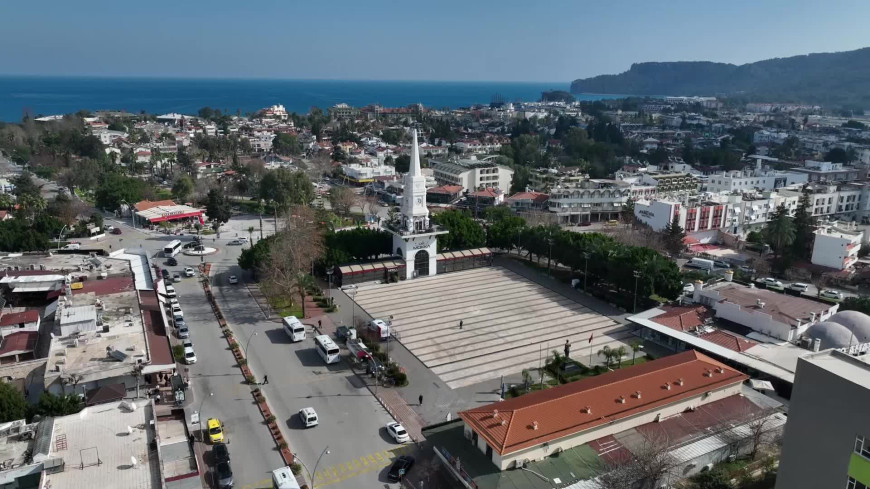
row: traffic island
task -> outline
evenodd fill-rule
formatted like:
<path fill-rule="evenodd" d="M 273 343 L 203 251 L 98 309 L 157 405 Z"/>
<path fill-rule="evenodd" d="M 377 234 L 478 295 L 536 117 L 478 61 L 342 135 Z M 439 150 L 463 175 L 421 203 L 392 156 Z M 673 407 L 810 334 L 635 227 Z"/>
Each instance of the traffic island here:
<path fill-rule="evenodd" d="M 249 385 L 257 385 L 256 378 L 251 371 L 246 358 L 231 329 L 228 325 L 212 293 L 208 278 L 211 264 L 203 264 L 202 269 L 203 278 L 202 285 L 220 327 L 239 368 Z M 281 431 L 276 418 L 269 407 L 264 394 L 260 388 L 256 387 L 251 390 L 253 397 L 285 464 L 289 466 L 294 463 L 294 458 L 288 444 Z"/>

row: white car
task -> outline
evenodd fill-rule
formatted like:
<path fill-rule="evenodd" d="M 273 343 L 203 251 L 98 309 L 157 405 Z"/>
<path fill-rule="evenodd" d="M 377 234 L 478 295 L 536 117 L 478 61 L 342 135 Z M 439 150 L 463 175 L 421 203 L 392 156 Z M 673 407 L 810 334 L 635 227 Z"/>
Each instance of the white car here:
<path fill-rule="evenodd" d="M 184 275 L 187 277 L 194 277 L 195 275 L 195 270 L 191 267 L 185 267 L 184 271 Z"/>
<path fill-rule="evenodd" d="M 196 363 L 197 359 L 194 351 L 192 347 L 185 347 L 184 350 L 184 359 L 186 364 L 192 364 Z"/>
<path fill-rule="evenodd" d="M 193 348 L 193 344 L 191 340 L 190 339 L 186 339 L 182 341 L 182 345 L 185 349 L 189 348 Z"/>
<path fill-rule="evenodd" d="M 788 288 L 795 291 L 801 292 L 805 292 L 809 289 L 809 285 L 805 283 L 796 282 L 789 285 Z"/>
<path fill-rule="evenodd" d="M 233 275 L 231 275 L 230 277 L 229 275 L 228 282 L 230 284 L 236 284 L 238 283 L 238 279 L 237 276 Z"/>
<path fill-rule="evenodd" d="M 177 282 L 181 282 L 182 279 L 180 274 L 178 273 L 174 273 L 172 277 L 173 281 L 177 283 Z"/>
<path fill-rule="evenodd" d="M 844 300 L 844 293 L 835 290 L 827 289 L 821 291 L 819 295 L 826 298 L 838 300 Z"/>
<path fill-rule="evenodd" d="M 165 290 L 165 295 L 170 298 L 174 298 L 177 295 L 175 290 L 173 286 L 171 285 L 166 285 Z"/>
<path fill-rule="evenodd" d="M 694 284 L 690 283 L 685 283 L 683 286 L 683 293 L 686 294 L 690 294 L 694 292 Z"/>
<path fill-rule="evenodd" d="M 237 240 L 244 244 L 248 242 L 248 238 L 246 237 L 241 237 Z"/>
<path fill-rule="evenodd" d="M 386 429 L 390 436 L 398 443 L 406 443 L 410 441 L 410 437 L 406 430 L 400 423 L 396 422 L 391 422 L 386 425 Z"/>
<path fill-rule="evenodd" d="M 767 287 L 777 287 L 782 288 L 783 286 L 782 282 L 770 277 L 766 277 L 758 281 Z"/>
<path fill-rule="evenodd" d="M 173 304 L 171 309 L 173 317 L 179 317 L 183 318 L 183 312 L 179 304 Z"/>
<path fill-rule="evenodd" d="M 179 304 L 178 301 L 177 297 L 172 297 L 168 299 L 168 303 L 170 307 L 170 308 Z"/>
<path fill-rule="evenodd" d="M 229 241 L 227 244 L 231 246 L 235 246 L 242 245 L 242 241 L 239 240 L 239 239 L 236 239 Z"/>
<path fill-rule="evenodd" d="M 299 416 L 302 423 L 306 428 L 316 426 L 320 423 L 316 411 L 311 407 L 307 407 L 299 410 Z"/>

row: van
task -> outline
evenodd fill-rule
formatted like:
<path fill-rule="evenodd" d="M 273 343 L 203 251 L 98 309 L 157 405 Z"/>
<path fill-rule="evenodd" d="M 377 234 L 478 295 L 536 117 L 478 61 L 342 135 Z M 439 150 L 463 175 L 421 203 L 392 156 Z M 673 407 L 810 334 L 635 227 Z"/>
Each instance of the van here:
<path fill-rule="evenodd" d="M 318 425 L 318 417 L 315 411 L 312 407 L 307 407 L 299 410 L 299 416 L 302 423 L 306 428 L 311 427 Z"/>
<path fill-rule="evenodd" d="M 61 249 L 66 250 L 79 250 L 80 248 L 80 244 L 76 243 L 71 243 L 66 245 Z"/>
<path fill-rule="evenodd" d="M 287 316 L 283 318 L 283 329 L 292 342 L 304 341 L 306 332 L 304 324 L 297 318 L 294 316 Z"/>
<path fill-rule="evenodd" d="M 283 467 L 272 472 L 272 489 L 300 489 L 298 482 L 290 467 Z"/>
<path fill-rule="evenodd" d="M 380 340 L 388 340 L 390 336 L 390 327 L 383 320 L 379 319 L 373 319 L 369 324 L 369 330 L 375 332 Z"/>
<path fill-rule="evenodd" d="M 691 259 L 686 263 L 686 267 L 696 268 L 711 271 L 713 270 L 715 265 L 713 260 L 705 259 L 696 257 Z"/>

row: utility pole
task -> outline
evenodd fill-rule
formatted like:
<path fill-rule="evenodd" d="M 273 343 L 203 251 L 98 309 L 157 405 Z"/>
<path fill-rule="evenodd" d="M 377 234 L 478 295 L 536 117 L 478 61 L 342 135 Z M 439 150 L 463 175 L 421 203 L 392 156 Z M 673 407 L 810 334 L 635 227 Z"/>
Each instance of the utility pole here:
<path fill-rule="evenodd" d="M 636 313 L 637 305 L 637 297 L 638 281 L 641 275 L 640 271 L 634 270 L 633 275 L 635 279 L 634 300 L 633 313 Z"/>

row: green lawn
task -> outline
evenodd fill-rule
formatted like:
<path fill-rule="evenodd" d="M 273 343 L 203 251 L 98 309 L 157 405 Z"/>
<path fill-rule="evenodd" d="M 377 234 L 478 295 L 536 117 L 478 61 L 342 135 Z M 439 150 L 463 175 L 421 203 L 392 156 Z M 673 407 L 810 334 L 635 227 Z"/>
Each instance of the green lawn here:
<path fill-rule="evenodd" d="M 268 302 L 273 309 L 282 317 L 289 316 L 295 316 L 299 318 L 303 317 L 301 304 L 299 304 L 287 298 L 277 297 L 268 297 Z"/>

